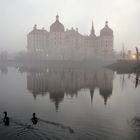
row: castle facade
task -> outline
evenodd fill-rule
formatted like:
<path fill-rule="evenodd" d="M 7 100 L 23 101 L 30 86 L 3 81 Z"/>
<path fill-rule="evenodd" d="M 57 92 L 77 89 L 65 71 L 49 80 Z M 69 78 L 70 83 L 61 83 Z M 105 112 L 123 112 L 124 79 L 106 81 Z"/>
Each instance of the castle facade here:
<path fill-rule="evenodd" d="M 100 30 L 100 35 L 96 36 L 93 23 L 92 21 L 92 26 L 90 34 L 86 36 L 81 34 L 78 32 L 78 28 L 74 29 L 74 28 L 69 29 L 65 29 L 64 25 L 59 21 L 59 17 L 57 14 L 56 19 L 56 21 L 50 26 L 50 30 L 49 32 L 43 28 L 39 30 L 35 24 L 32 31 L 28 33 L 27 38 L 27 48 L 28 52 L 37 53 L 41 53 L 45 55 L 48 59 L 57 59 L 61 60 L 68 59 L 68 60 L 73 59 L 90 59 L 95 55 L 98 53 L 104 53 L 109 54 L 113 52 L 113 43 L 114 39 L 113 35 L 113 31 L 108 25 L 108 21 L 105 22 L 105 26 L 104 28 Z"/>

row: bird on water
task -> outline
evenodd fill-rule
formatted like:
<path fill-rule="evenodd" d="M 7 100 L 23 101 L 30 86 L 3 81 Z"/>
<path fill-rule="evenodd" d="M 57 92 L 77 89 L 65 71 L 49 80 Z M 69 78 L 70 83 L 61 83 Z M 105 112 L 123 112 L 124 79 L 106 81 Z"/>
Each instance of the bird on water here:
<path fill-rule="evenodd" d="M 7 116 L 7 112 L 3 112 L 4 114 L 4 118 L 3 119 L 4 125 L 9 126 L 10 122 L 10 118 Z"/>
<path fill-rule="evenodd" d="M 38 122 L 38 118 L 36 117 L 36 113 L 33 113 L 33 115 L 32 119 L 31 119 L 33 124 L 37 124 Z"/>

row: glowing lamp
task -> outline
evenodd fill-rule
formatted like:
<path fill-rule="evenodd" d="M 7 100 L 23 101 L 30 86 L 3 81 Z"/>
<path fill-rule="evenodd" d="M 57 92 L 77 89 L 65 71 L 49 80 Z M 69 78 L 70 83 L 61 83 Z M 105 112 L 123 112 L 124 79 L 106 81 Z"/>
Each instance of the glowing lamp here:
<path fill-rule="evenodd" d="M 136 60 L 137 56 L 136 58 L 136 54 L 131 54 L 131 58 L 132 60 Z"/>

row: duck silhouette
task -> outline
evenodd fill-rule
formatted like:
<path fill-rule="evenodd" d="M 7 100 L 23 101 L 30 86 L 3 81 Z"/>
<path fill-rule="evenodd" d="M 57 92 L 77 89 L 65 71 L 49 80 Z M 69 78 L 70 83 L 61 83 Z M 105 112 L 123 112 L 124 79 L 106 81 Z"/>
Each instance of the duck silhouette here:
<path fill-rule="evenodd" d="M 5 116 L 4 115 L 3 121 L 5 126 L 9 126 L 10 122 L 10 118 L 7 116 L 7 112 L 3 112 Z"/>
<path fill-rule="evenodd" d="M 32 123 L 36 125 L 38 122 L 38 118 L 36 117 L 36 113 L 33 113 L 33 116 L 31 120 L 32 120 Z"/>

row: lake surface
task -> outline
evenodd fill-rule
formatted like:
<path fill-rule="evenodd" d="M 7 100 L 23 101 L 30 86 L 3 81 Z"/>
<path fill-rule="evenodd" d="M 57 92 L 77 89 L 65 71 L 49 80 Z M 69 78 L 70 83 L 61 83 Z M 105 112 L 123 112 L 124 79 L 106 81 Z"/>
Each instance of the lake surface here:
<path fill-rule="evenodd" d="M 140 140 L 140 84 L 135 89 L 135 74 L 118 74 L 108 69 L 102 68 L 94 69 L 80 68 L 82 69 L 75 68 L 49 67 L 23 67 L 25 66 L 7 67 L 5 66 L 0 68 L 0 117 L 1 121 L 0 126 L 0 139 L 5 140 L 32 140 L 83 140 L 133 140 Z M 3 111 L 7 111 L 10 118 L 10 126 L 5 126 L 1 119 L 4 117 Z M 38 124 L 33 125 L 31 120 L 33 111 L 39 119 Z"/>

